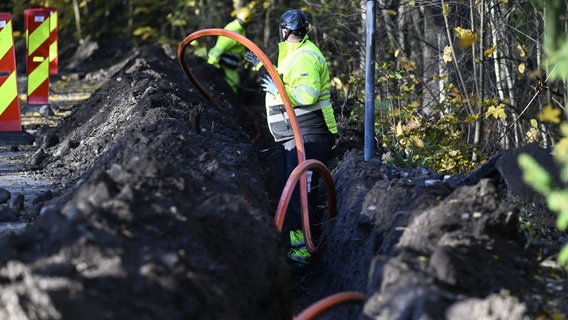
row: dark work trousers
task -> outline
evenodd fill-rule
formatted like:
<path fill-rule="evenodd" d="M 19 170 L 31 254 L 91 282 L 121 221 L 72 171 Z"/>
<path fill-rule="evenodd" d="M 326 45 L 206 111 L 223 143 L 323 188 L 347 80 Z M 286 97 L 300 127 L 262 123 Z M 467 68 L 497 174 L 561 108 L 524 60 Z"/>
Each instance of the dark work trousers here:
<path fill-rule="evenodd" d="M 331 154 L 331 150 L 335 143 L 335 135 L 330 134 L 328 135 L 307 135 L 303 136 L 306 159 L 315 159 L 325 164 Z M 301 211 L 300 188 L 298 181 L 291 198 L 283 226 L 282 235 L 285 241 L 289 242 L 289 231 L 294 230 L 301 229 Z M 282 144 L 284 181 L 286 182 L 294 169 L 298 166 L 298 158 L 296 144 L 294 138 Z M 316 193 L 318 188 L 320 175 L 316 168 L 306 171 L 307 174 L 311 170 L 311 183 L 308 175 L 308 180 L 309 184 L 308 189 L 308 205 L 311 218 L 316 209 L 317 194 Z"/>

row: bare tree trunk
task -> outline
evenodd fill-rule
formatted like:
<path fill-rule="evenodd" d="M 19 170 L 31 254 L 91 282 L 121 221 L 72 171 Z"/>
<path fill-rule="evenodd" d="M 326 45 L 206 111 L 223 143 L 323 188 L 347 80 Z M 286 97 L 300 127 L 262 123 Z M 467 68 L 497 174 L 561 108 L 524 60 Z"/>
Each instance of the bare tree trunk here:
<path fill-rule="evenodd" d="M 134 10 L 133 7 L 133 2 L 132 0 L 128 0 L 128 22 L 127 27 L 130 35 L 131 34 L 133 33 Z"/>
<path fill-rule="evenodd" d="M 405 34 L 404 33 L 406 21 L 405 16 L 406 18 L 406 12 L 405 8 L 408 7 L 403 5 L 398 7 L 397 21 L 396 36 L 398 47 L 400 49 L 400 53 L 406 55 L 408 51 Z M 397 59 L 397 69 L 399 69 L 402 67 L 400 65 L 401 59 Z"/>
<path fill-rule="evenodd" d="M 445 68 L 444 62 L 442 58 L 444 45 L 441 39 L 442 36 L 440 31 L 443 26 L 437 22 L 429 6 L 420 5 L 419 10 L 414 10 L 413 19 L 415 26 L 415 34 L 423 34 L 423 38 L 414 45 L 420 48 L 421 57 L 416 60 L 421 61 L 421 72 L 420 77 L 424 79 L 422 105 L 422 109 L 424 114 L 428 115 L 432 114 L 434 106 L 443 101 L 444 96 L 443 92 L 445 83 L 443 75 Z"/>
<path fill-rule="evenodd" d="M 498 99 L 501 101 L 505 101 L 506 97 L 505 98 L 504 82 L 506 81 L 503 76 L 504 75 L 506 66 L 502 65 L 502 61 L 500 57 L 504 55 L 501 51 L 504 46 L 499 38 L 499 33 L 502 32 L 502 27 L 495 11 L 495 1 L 491 1 L 490 6 L 490 15 L 491 17 L 490 22 L 492 27 L 491 30 L 492 43 L 498 45 L 498 49 L 493 53 L 495 76 L 495 81 Z M 497 131 L 499 137 L 503 136 L 507 127 L 503 121 L 500 121 L 501 125 L 498 126 Z M 508 143 L 508 136 L 505 135 L 503 141 L 497 141 L 503 149 L 507 149 Z"/>
<path fill-rule="evenodd" d="M 484 57 L 483 53 L 485 20 L 484 22 L 485 12 L 485 0 L 481 0 L 479 7 L 479 14 L 480 18 L 479 29 L 479 53 L 477 53 L 475 41 L 472 46 L 473 64 L 472 68 L 474 73 L 474 79 L 475 93 L 474 97 L 477 101 L 475 102 L 478 107 L 477 113 L 482 115 L 483 111 L 482 102 L 484 99 L 484 94 L 483 90 L 484 84 Z M 473 143 L 475 147 L 479 146 L 481 139 L 482 125 L 482 121 L 475 121 Z M 475 25 L 474 9 L 475 5 L 473 0 L 470 0 L 470 17 L 472 25 L 472 30 L 476 30 Z M 472 161 L 477 161 L 478 159 L 477 155 L 474 151 L 472 154 Z M 478 64 L 479 68 L 476 67 L 476 55 L 478 55 L 480 61 Z"/>
<path fill-rule="evenodd" d="M 507 64 L 503 64 L 504 66 L 504 74 L 505 72 L 504 78 L 508 95 L 508 98 L 512 107 L 517 105 L 513 88 L 514 86 L 513 79 L 514 75 L 511 69 Z M 521 124 L 519 121 L 514 121 L 513 129 L 513 133 L 514 146 L 511 146 L 510 142 L 508 139 L 505 141 L 506 145 L 506 148 L 516 147 L 520 146 L 522 139 L 522 134 L 519 132 L 522 131 Z M 511 53 L 508 47 L 504 47 L 504 52 L 507 56 L 511 56 Z M 505 125 L 505 119 L 501 122 Z"/>
<path fill-rule="evenodd" d="M 395 33 L 391 21 L 391 15 L 389 14 L 389 10 L 378 10 L 379 14 L 380 12 L 379 20 L 377 23 L 377 29 L 382 30 L 381 34 L 385 35 L 388 39 L 390 43 L 398 44 L 398 39 L 394 38 Z M 378 8 L 386 8 L 391 6 L 389 0 L 378 0 L 379 4 Z M 365 8 L 365 1 L 361 0 L 361 8 Z M 377 54 L 381 55 L 381 49 L 379 45 Z M 398 7 L 391 7 L 391 10 L 395 10 L 398 11 Z M 362 15 L 365 16 L 364 12 Z M 386 41 L 382 41 L 385 43 Z"/>
<path fill-rule="evenodd" d="M 438 56 L 438 76 L 440 80 L 438 82 L 438 88 L 439 92 L 438 99 L 439 102 L 445 101 L 447 97 L 445 89 L 447 82 L 445 75 L 447 72 L 447 67 L 445 61 L 441 58 L 444 54 L 444 48 L 447 41 L 446 37 L 443 31 L 439 30 L 437 40 Z M 444 111 L 448 114 L 450 111 L 447 107 Z"/>
<path fill-rule="evenodd" d="M 264 26 L 263 43 L 264 48 L 268 48 L 271 36 L 271 35 L 270 31 L 273 23 L 271 15 L 275 7 L 274 0 L 270 0 L 271 4 L 265 12 Z"/>
<path fill-rule="evenodd" d="M 518 104 L 514 89 L 514 75 L 517 69 L 517 65 L 511 66 L 505 62 L 500 62 L 503 67 L 504 74 L 502 79 L 506 85 L 505 89 L 507 94 L 506 98 L 508 99 L 511 106 L 517 106 Z M 508 138 L 504 141 L 504 148 L 506 149 L 520 146 L 523 141 L 523 132 L 521 122 L 517 121 L 516 114 L 513 118 L 513 138 L 514 144 L 513 146 Z M 499 34 L 506 35 L 511 34 L 507 32 L 507 30 L 510 23 L 510 16 L 512 12 L 511 10 L 507 15 L 500 17 L 495 17 L 500 19 L 499 30 Z M 502 55 L 508 57 L 513 56 L 510 45 L 502 46 Z M 500 43 L 515 43 L 515 39 L 499 39 Z M 503 4 L 500 2 L 496 2 L 493 6 L 499 6 Z M 506 126 L 506 122 L 503 118 L 501 122 L 503 126 Z"/>
<path fill-rule="evenodd" d="M 454 49 L 454 44 L 451 37 L 450 32 L 451 28 L 448 19 L 448 17 L 444 14 L 445 33 L 446 32 L 449 45 L 451 49 L 452 58 L 456 71 L 457 76 L 459 80 L 459 87 L 462 95 L 466 95 L 467 97 L 468 91 L 464 79 L 463 75 L 460 69 L 457 58 L 456 53 Z M 474 111 L 470 99 L 466 99 L 466 105 L 468 113 L 473 115 Z M 446 7 L 446 0 L 441 0 L 442 7 Z"/>
<path fill-rule="evenodd" d="M 543 65 L 542 56 L 543 58 L 544 53 L 541 45 L 537 45 L 537 52 L 536 57 L 538 70 L 544 70 L 545 68 Z M 546 133 L 547 131 L 545 124 L 540 122 L 539 126 L 540 128 L 541 138 L 543 142 L 543 147 L 549 147 L 548 140 Z M 535 18 L 535 39 L 538 39 L 540 37 L 539 30 L 541 30 L 541 19 Z M 551 101 L 551 96 L 550 91 L 547 90 L 546 93 L 547 97 L 547 101 Z M 566 101 L 566 95 L 563 100 Z M 536 14 L 535 17 L 538 17 Z"/>
<path fill-rule="evenodd" d="M 73 7 L 75 19 L 76 28 L 77 34 L 79 41 L 82 41 L 83 39 L 81 28 L 81 21 L 79 7 L 77 0 L 73 0 Z"/>

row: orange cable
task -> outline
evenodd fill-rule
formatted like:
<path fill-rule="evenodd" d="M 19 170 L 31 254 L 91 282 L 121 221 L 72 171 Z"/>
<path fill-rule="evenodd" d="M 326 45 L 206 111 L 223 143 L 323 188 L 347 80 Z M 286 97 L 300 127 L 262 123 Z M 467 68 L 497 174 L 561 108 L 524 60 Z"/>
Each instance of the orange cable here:
<path fill-rule="evenodd" d="M 281 232 L 283 225 L 284 219 L 292 193 L 299 179 L 308 169 L 315 168 L 318 170 L 326 186 L 326 190 L 328 197 L 328 221 L 336 215 L 336 195 L 333 178 L 327 167 L 321 162 L 315 159 L 308 159 L 297 166 L 292 172 L 286 183 L 281 197 L 278 206 L 274 219 L 277 229 Z M 306 247 L 310 253 L 314 253 L 320 245 L 315 246 L 312 239 L 310 227 L 309 214 L 302 212 L 302 223 Z"/>
<path fill-rule="evenodd" d="M 309 251 L 313 253 L 316 249 L 311 238 L 311 233 L 309 225 L 309 217 L 307 187 L 307 182 L 305 171 L 309 168 L 317 168 L 326 182 L 326 188 L 328 195 L 328 217 L 335 215 L 336 208 L 335 197 L 335 190 L 329 169 L 319 161 L 313 159 L 306 163 L 304 144 L 302 139 L 300 128 L 296 116 L 289 98 L 281 80 L 276 70 L 269 59 L 257 45 L 245 37 L 235 32 L 223 29 L 216 29 L 214 28 L 197 31 L 189 35 L 180 43 L 177 53 L 179 62 L 183 70 L 190 80 L 197 88 L 209 101 L 214 102 L 214 99 L 193 74 L 187 64 L 184 56 L 185 50 L 190 43 L 196 39 L 207 36 L 223 36 L 228 37 L 240 43 L 253 52 L 261 61 L 274 82 L 281 97 L 290 121 L 296 145 L 299 165 L 294 170 L 288 180 L 284 189 L 275 217 L 275 222 L 279 231 L 281 231 L 285 213 L 295 185 L 300 181 L 300 196 L 302 220 L 304 236 L 307 241 L 306 246 Z"/>
<path fill-rule="evenodd" d="M 298 315 L 293 318 L 293 320 L 313 320 L 334 307 L 340 305 L 351 302 L 363 302 L 365 299 L 365 295 L 358 292 L 346 291 L 331 295 L 313 304 Z"/>

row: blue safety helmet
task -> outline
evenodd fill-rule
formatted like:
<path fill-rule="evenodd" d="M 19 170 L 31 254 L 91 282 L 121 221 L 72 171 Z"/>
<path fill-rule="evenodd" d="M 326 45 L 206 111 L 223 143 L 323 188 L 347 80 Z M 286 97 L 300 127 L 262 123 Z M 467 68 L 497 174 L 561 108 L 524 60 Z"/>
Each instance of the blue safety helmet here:
<path fill-rule="evenodd" d="M 308 19 L 305 13 L 300 10 L 293 9 L 287 11 L 281 15 L 280 20 L 280 29 L 287 29 L 289 33 L 293 34 L 297 36 L 302 37 L 306 34 L 309 28 L 309 24 Z"/>

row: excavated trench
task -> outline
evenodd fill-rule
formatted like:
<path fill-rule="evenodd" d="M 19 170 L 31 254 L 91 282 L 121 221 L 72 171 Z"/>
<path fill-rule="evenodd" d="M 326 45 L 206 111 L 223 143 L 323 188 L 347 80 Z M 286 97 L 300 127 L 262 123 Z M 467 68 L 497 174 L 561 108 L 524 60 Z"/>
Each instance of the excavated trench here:
<path fill-rule="evenodd" d="M 552 259 L 567 236 L 551 229 L 555 221 L 538 197 L 519 182 L 519 171 L 512 166 L 517 152 L 499 154 L 473 172 L 448 178 L 421 168 L 398 168 L 361 158 L 362 132 L 360 125 L 348 120 L 349 109 L 338 115 L 340 134 L 329 166 L 336 186 L 338 215 L 324 227 L 325 242 L 307 269 L 289 269 L 273 218 L 284 182 L 278 180 L 279 154 L 264 124 L 262 103 L 254 74 L 245 76 L 242 95 L 233 97 L 217 71 L 196 59 L 191 64 L 197 77 L 213 95 L 216 103 L 209 103 L 182 73 L 173 48 L 158 45 L 121 51 L 121 43 L 110 43 L 118 52 L 94 51 L 92 56 L 70 56 L 67 64 L 81 67 L 80 71 L 66 70 L 57 82 L 80 98 L 73 86 L 83 82 L 97 88 L 88 99 L 58 107 L 53 116 L 28 115 L 44 122 L 29 124 L 27 111 L 23 117 L 27 131 L 34 133 L 35 145 L 3 148 L 8 158 L 2 157 L 2 176 L 32 174 L 41 181 L 49 181 L 47 195 L 43 187 L 25 187 L 27 205 L 16 216 L 30 225 L 0 239 L 0 276 L 3 292 L 0 296 L 0 318 L 73 319 L 290 319 L 316 302 L 344 291 L 364 293 L 365 301 L 336 306 L 317 319 L 399 319 L 411 317 L 459 319 L 526 319 L 544 315 L 559 316 L 568 314 L 565 303 L 568 293 L 565 274 Z M 529 238 L 518 226 L 528 219 L 549 231 Z M 550 167 L 546 153 L 534 146 L 524 150 L 541 156 Z M 532 205 L 522 207 L 509 196 L 521 196 Z"/>

